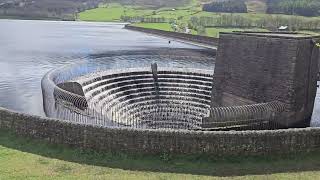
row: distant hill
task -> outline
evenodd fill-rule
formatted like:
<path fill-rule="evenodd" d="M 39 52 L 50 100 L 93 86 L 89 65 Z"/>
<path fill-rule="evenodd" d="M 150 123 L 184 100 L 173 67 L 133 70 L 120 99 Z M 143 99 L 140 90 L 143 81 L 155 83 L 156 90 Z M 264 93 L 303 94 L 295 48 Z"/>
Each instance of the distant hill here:
<path fill-rule="evenodd" d="M 245 3 L 247 7 L 247 11 L 250 13 L 265 13 L 267 9 L 267 6 L 266 1 L 268 0 L 199 0 L 205 3 L 210 3 L 215 2 L 219 3 L 220 2 L 230 2 L 239 3 L 241 1 Z"/>
<path fill-rule="evenodd" d="M 190 3 L 192 1 L 190 0 L 107 0 L 104 2 L 110 2 L 119 3 L 123 5 L 134 5 L 138 6 L 155 8 L 168 7 L 176 7 L 183 6 Z"/>
<path fill-rule="evenodd" d="M 219 12 L 236 13 L 247 13 L 247 5 L 246 5 L 244 0 L 221 0 L 219 1 L 215 0 L 215 1 L 203 5 L 203 11 L 212 12 Z"/>
<path fill-rule="evenodd" d="M 276 13 L 292 15 L 312 16 L 320 16 L 320 1 L 318 0 L 267 0 L 267 13 Z"/>
<path fill-rule="evenodd" d="M 247 6 L 248 12 L 251 13 L 265 13 L 267 9 L 267 7 L 266 0 L 246 0 L 245 2 Z"/>
<path fill-rule="evenodd" d="M 234 5 L 235 6 L 240 4 L 240 2 L 245 2 L 245 3 L 247 7 L 247 11 L 250 13 L 258 13 L 279 14 L 295 15 L 308 16 L 320 16 L 320 0 L 200 0 L 198 1 L 203 1 L 210 4 L 217 4 L 221 3 Z M 229 12 L 229 10 L 226 6 L 227 11 L 223 11 L 225 12 Z M 221 11 L 216 11 L 219 12 Z M 238 11 L 233 11 L 236 12 Z"/>
<path fill-rule="evenodd" d="M 277 13 L 310 16 L 320 16 L 320 0 L 0 0 L 0 17 L 13 17 L 30 19 L 31 18 L 48 18 L 72 20 L 78 12 L 80 12 L 98 7 L 100 3 L 119 3 L 123 5 L 131 5 L 145 7 L 151 9 L 157 9 L 165 7 L 179 7 L 187 5 L 195 1 L 202 5 L 208 4 L 216 2 L 232 1 L 236 3 L 229 3 L 229 7 L 233 4 L 240 4 L 239 2 L 245 2 L 246 9 L 241 5 L 242 11 L 237 8 L 227 8 L 227 11 L 222 11 L 220 6 L 217 12 L 233 12 L 232 9 L 235 9 L 235 12 L 264 13 Z"/>
<path fill-rule="evenodd" d="M 173 7 L 182 6 L 190 3 L 190 0 L 0 0 L 0 17 L 7 17 L 32 18 L 49 18 L 66 19 L 70 20 L 74 18 L 74 14 L 88 9 L 92 9 L 98 7 L 99 3 L 116 2 L 125 5 L 134 5 L 146 7 L 150 8 Z"/>
<path fill-rule="evenodd" d="M 0 16 L 11 17 L 33 18 L 55 18 L 62 19 L 60 18 L 72 19 L 75 12 L 77 12 L 97 7 L 101 0 L 0 0 Z"/>

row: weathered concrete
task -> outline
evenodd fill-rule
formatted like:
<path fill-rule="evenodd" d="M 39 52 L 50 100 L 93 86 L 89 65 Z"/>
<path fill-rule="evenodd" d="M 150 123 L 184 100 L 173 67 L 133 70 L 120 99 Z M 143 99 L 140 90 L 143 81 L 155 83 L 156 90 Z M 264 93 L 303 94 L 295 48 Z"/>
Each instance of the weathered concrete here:
<path fill-rule="evenodd" d="M 63 104 L 70 103 L 74 106 L 81 110 L 85 110 L 88 106 L 88 104 L 84 93 L 82 87 L 79 83 L 75 82 L 63 82 L 65 83 L 61 83 L 57 84 L 57 86 L 54 90 L 53 94 L 56 101 L 57 102 L 61 102 L 61 104 L 63 100 Z"/>
<path fill-rule="evenodd" d="M 82 96 L 84 96 L 85 95 L 82 88 L 81 84 L 80 84 L 76 82 L 63 82 L 65 83 L 61 83 L 57 84 L 58 87 L 69 92 Z"/>
<path fill-rule="evenodd" d="M 287 127 L 302 126 L 311 119 L 316 91 L 316 87 L 318 67 L 318 59 L 319 51 L 312 39 L 320 37 L 313 37 L 304 35 L 296 34 L 264 33 L 221 33 L 220 37 L 215 69 L 215 75 L 213 93 L 213 106 L 228 106 L 277 101 L 279 101 L 285 104 L 287 113 L 285 118 L 278 120 L 280 124 Z"/>

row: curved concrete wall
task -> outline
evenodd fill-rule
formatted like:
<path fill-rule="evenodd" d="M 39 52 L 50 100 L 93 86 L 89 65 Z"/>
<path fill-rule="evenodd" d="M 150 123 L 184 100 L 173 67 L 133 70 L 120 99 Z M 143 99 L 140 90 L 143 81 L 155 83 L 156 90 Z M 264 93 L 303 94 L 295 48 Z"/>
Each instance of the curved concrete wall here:
<path fill-rule="evenodd" d="M 21 136 L 44 140 L 51 143 L 60 144 L 99 151 L 104 151 L 147 154 L 160 154 L 165 152 L 175 154 L 203 154 L 215 156 L 259 155 L 278 154 L 293 154 L 293 153 L 314 151 L 320 149 L 320 128 L 291 129 L 285 130 L 263 131 L 222 131 L 218 132 L 214 131 L 191 131 L 181 130 L 177 131 L 173 130 L 154 130 L 115 128 L 97 127 L 65 122 L 55 119 L 44 118 L 15 112 L 0 108 L 0 128 L 8 130 Z"/>

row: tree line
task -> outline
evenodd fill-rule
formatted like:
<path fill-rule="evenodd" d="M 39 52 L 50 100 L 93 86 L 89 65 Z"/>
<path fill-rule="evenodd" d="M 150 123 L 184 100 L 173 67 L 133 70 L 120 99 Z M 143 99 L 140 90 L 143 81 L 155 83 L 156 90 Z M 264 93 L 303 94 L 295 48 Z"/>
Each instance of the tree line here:
<path fill-rule="evenodd" d="M 56 19 L 75 20 L 75 13 L 83 11 L 89 9 L 96 8 L 102 0 L 61 0 L 57 1 L 47 0 L 40 0 L 36 1 L 32 0 L 17 0 L 13 1 L 6 1 L 0 4 L 0 15 L 9 16 L 18 16 L 26 18 L 52 18 Z"/>
<path fill-rule="evenodd" d="M 320 14 L 320 1 L 318 0 L 267 0 L 267 13 L 281 13 L 291 15 L 314 16 L 319 16 Z"/>
<path fill-rule="evenodd" d="M 221 12 L 238 13 L 247 13 L 247 7 L 244 1 L 242 0 L 228 0 L 224 1 L 216 1 L 206 4 L 203 5 L 203 11 L 212 12 Z"/>
<path fill-rule="evenodd" d="M 169 22 L 172 20 L 169 20 L 163 17 L 152 17 L 136 16 L 121 16 L 121 20 L 125 22 L 129 22 L 133 23 L 136 22 L 153 23 L 162 23 Z"/>
<path fill-rule="evenodd" d="M 301 30 L 320 30 L 320 21 L 317 19 L 307 19 L 303 17 L 297 16 L 268 15 L 262 18 L 256 19 L 250 18 L 250 17 L 233 14 L 222 14 L 222 15 L 211 17 L 199 17 L 195 16 L 191 17 L 188 26 L 192 29 L 198 29 L 202 30 L 203 27 L 225 27 L 248 28 L 261 28 L 271 30 L 277 30 L 278 27 L 282 25 L 288 25 L 290 29 L 294 31 Z"/>

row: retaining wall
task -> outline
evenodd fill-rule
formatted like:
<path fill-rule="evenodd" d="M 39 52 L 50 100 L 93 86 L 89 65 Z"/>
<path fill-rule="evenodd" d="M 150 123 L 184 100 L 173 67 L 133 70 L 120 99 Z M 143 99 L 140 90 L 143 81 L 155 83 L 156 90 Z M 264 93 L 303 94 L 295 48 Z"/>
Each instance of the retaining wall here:
<path fill-rule="evenodd" d="M 173 38 L 185 41 L 193 42 L 211 46 L 218 46 L 218 42 L 219 40 L 220 39 L 211 37 L 195 35 L 183 33 L 173 32 L 161 30 L 138 27 L 130 25 L 126 25 L 125 28 L 131 30 L 138 31 L 151 34 L 162 36 L 169 38 Z"/>
<path fill-rule="evenodd" d="M 160 154 L 165 152 L 175 154 L 205 154 L 214 156 L 247 155 L 287 154 L 320 150 L 320 128 L 312 128 L 268 131 L 228 131 L 224 132 L 204 131 L 188 131 L 182 130 L 178 131 L 170 130 L 154 130 L 132 129 L 108 128 L 96 127 L 87 125 L 73 124 L 59 120 L 27 115 L 0 108 L 0 128 L 12 131 L 21 136 L 45 140 L 51 143 L 60 144 L 99 151 L 106 151 L 132 153 L 147 154 Z"/>

